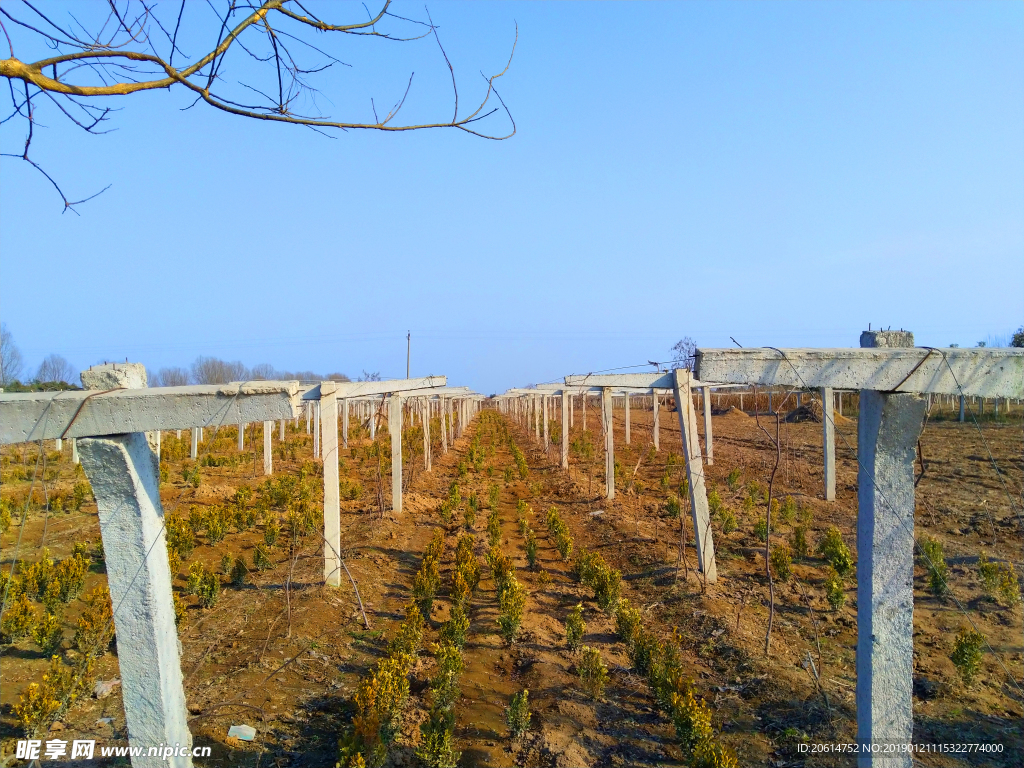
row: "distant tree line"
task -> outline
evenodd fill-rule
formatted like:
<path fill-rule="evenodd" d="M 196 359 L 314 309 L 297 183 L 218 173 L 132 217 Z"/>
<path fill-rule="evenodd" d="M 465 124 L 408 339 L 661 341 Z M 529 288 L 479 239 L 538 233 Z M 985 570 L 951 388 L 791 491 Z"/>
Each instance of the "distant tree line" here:
<path fill-rule="evenodd" d="M 148 386 L 183 386 L 193 384 L 219 384 L 237 381 L 266 380 L 333 381 L 349 382 L 351 377 L 339 372 L 329 373 L 325 375 L 309 370 L 292 371 L 280 370 L 267 362 L 248 367 L 239 361 L 227 361 L 213 356 L 198 356 L 189 368 L 168 367 L 147 371 Z M 9 392 L 70 389 L 77 389 L 78 373 L 68 360 L 56 353 L 44 358 L 35 373 L 24 380 L 24 363 L 22 355 L 6 325 L 0 326 L 0 386 Z M 380 381 L 380 372 L 364 372 L 356 380 L 363 381 Z"/>

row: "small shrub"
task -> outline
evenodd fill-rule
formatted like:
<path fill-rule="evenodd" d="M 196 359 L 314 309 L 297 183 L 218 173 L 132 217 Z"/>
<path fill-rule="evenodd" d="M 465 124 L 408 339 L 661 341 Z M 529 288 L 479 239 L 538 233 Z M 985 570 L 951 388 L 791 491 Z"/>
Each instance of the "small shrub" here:
<path fill-rule="evenodd" d="M 713 739 L 712 718 L 711 710 L 703 699 L 697 699 L 693 694 L 692 686 L 688 685 L 684 693 L 674 695 L 672 701 L 672 719 L 676 734 L 685 749 L 691 750 L 702 741 L 707 741 Z"/>
<path fill-rule="evenodd" d="M 220 569 L 221 574 L 226 576 L 230 574 L 233 563 L 232 557 L 229 554 L 225 553 L 221 556 Z"/>
<path fill-rule="evenodd" d="M 791 545 L 794 555 L 798 558 L 803 559 L 807 557 L 809 550 L 806 534 L 806 526 L 799 525 L 794 528 L 791 539 Z"/>
<path fill-rule="evenodd" d="M 524 689 L 512 696 L 510 703 L 506 710 L 506 722 L 508 726 L 511 738 L 517 738 L 528 730 L 531 718 L 531 712 L 529 708 L 528 689 Z"/>
<path fill-rule="evenodd" d="M 667 516 L 674 520 L 679 518 L 681 511 L 681 506 L 679 497 L 674 495 L 670 495 L 667 500 L 664 509 Z"/>
<path fill-rule="evenodd" d="M 616 612 L 616 633 L 630 652 L 642 625 L 642 619 L 639 610 L 633 607 L 627 599 L 623 599 L 620 603 Z"/>
<path fill-rule="evenodd" d="M 1021 593 L 1020 586 L 1013 564 L 1006 562 L 992 563 L 983 552 L 979 557 L 978 570 L 985 594 L 992 599 L 998 599 L 1010 607 L 1018 605 L 1021 601 Z"/>
<path fill-rule="evenodd" d="M 729 472 L 726 478 L 726 482 L 728 487 L 731 492 L 736 492 L 739 488 L 739 483 L 742 473 L 742 472 L 739 468 L 735 468 Z"/>
<path fill-rule="evenodd" d="M 509 578 L 508 586 L 499 595 L 499 604 L 500 612 L 497 621 L 501 635 L 507 646 L 512 646 L 515 642 L 521 625 L 523 610 L 525 606 L 526 592 L 514 577 Z"/>
<path fill-rule="evenodd" d="M 60 618 L 48 612 L 35 626 L 32 631 L 33 641 L 47 657 L 51 656 L 58 652 L 63 640 L 63 624 Z"/>
<path fill-rule="evenodd" d="M 449 620 L 442 625 L 439 636 L 442 642 L 449 643 L 459 648 L 463 648 L 467 640 L 467 636 L 470 623 L 461 604 L 457 603 L 453 605 Z"/>
<path fill-rule="evenodd" d="M 491 547 L 495 546 L 499 544 L 501 540 L 501 534 L 500 519 L 497 513 L 497 510 L 494 510 L 489 517 L 487 526 L 488 540 Z"/>
<path fill-rule="evenodd" d="M 234 560 L 229 573 L 231 584 L 237 587 L 242 586 L 245 582 L 248 576 L 248 569 L 244 559 L 237 556 Z"/>
<path fill-rule="evenodd" d="M 525 547 L 528 564 L 531 569 L 535 569 L 537 565 L 538 553 L 537 541 L 534 532 L 529 529 L 526 535 Z"/>
<path fill-rule="evenodd" d="M 607 667 L 603 662 L 598 649 L 583 645 L 581 658 L 577 666 L 577 673 L 585 691 L 593 698 L 601 698 L 608 679 Z"/>
<path fill-rule="evenodd" d="M 819 554 L 829 563 L 839 576 L 845 576 L 852 570 L 853 566 L 852 556 L 842 537 L 838 528 L 831 526 L 827 530 L 824 537 L 820 543 L 818 549 Z"/>
<path fill-rule="evenodd" d="M 723 534 L 729 534 L 737 529 L 737 520 L 735 514 L 730 508 L 723 506 L 718 515 Z"/>
<path fill-rule="evenodd" d="M 411 658 L 416 658 L 422 637 L 424 626 L 424 621 L 418 606 L 415 601 L 409 601 L 406 606 L 406 618 L 399 626 L 399 630 L 389 643 L 388 650 L 390 655 L 405 655 Z"/>
<path fill-rule="evenodd" d="M 756 538 L 762 543 L 768 541 L 768 527 L 766 518 L 762 517 L 759 517 L 755 524 L 754 533 Z"/>
<path fill-rule="evenodd" d="M 826 598 L 833 611 L 837 611 L 843 607 L 846 599 L 843 581 L 841 576 L 835 569 L 830 567 L 826 576 L 824 583 Z"/>
<path fill-rule="evenodd" d="M 428 618 L 431 614 L 433 601 L 440 581 L 437 560 L 429 557 L 423 559 L 420 569 L 414 577 L 413 588 L 413 595 L 423 616 Z"/>
<path fill-rule="evenodd" d="M 919 542 L 920 560 L 928 572 L 929 580 L 929 591 L 940 598 L 948 594 L 948 587 L 946 581 L 948 571 L 942 544 L 938 540 L 923 536 Z"/>
<path fill-rule="evenodd" d="M 954 643 L 954 648 L 950 657 L 960 676 L 966 686 L 970 687 L 981 668 L 982 650 L 985 643 L 984 635 L 964 626 L 959 632 Z"/>
<path fill-rule="evenodd" d="M 430 682 L 434 706 L 438 707 L 447 708 L 453 705 L 460 695 L 459 680 L 464 665 L 461 648 L 456 644 L 443 641 L 432 646 L 436 662 L 435 672 Z"/>
<path fill-rule="evenodd" d="M 269 569 L 273 567 L 273 563 L 269 555 L 268 549 L 265 544 L 257 543 L 253 551 L 253 566 L 255 570 L 261 572 Z"/>
<path fill-rule="evenodd" d="M 47 732 L 52 724 L 63 716 L 76 699 L 91 685 L 92 670 L 91 659 L 78 669 L 74 669 L 64 664 L 58 656 L 54 655 L 51 659 L 49 668 L 43 676 L 43 682 L 30 684 L 13 709 L 19 723 L 26 737 L 33 738 Z"/>
<path fill-rule="evenodd" d="M 86 599 L 86 607 L 79 617 L 72 647 L 84 656 L 102 653 L 110 644 L 114 636 L 113 613 L 109 593 L 106 587 L 97 587 Z"/>
<path fill-rule="evenodd" d="M 787 495 L 784 500 L 781 506 L 780 515 L 783 521 L 788 524 L 793 524 L 796 517 L 797 506 L 795 501 L 792 496 Z"/>
<path fill-rule="evenodd" d="M 582 645 L 582 641 L 585 634 L 586 624 L 583 618 L 583 605 L 580 603 L 570 610 L 565 623 L 566 639 L 570 652 L 577 653 Z"/>
<path fill-rule="evenodd" d="M 203 569 L 202 576 L 196 593 L 200 606 L 204 608 L 209 608 L 214 606 L 218 600 L 220 588 L 220 580 L 215 572 Z"/>
<path fill-rule="evenodd" d="M 264 542 L 267 548 L 272 548 L 278 540 L 280 533 L 280 526 L 276 517 L 271 515 L 264 525 Z"/>
<path fill-rule="evenodd" d="M 723 503 L 719 495 L 715 489 L 708 492 L 707 497 L 709 511 L 711 515 L 716 515 L 721 510 Z"/>
<path fill-rule="evenodd" d="M 5 643 L 14 643 L 27 636 L 31 633 L 36 622 L 35 613 L 25 593 L 19 590 L 16 597 L 13 594 L 14 590 L 13 585 L 10 590 L 14 599 L 9 599 L 7 610 L 3 613 L 3 619 L 0 625 L 0 640 Z"/>
<path fill-rule="evenodd" d="M 792 572 L 791 567 L 792 558 L 790 549 L 788 545 L 784 543 L 780 543 L 771 548 L 770 559 L 771 569 L 779 580 L 785 582 L 790 578 Z"/>

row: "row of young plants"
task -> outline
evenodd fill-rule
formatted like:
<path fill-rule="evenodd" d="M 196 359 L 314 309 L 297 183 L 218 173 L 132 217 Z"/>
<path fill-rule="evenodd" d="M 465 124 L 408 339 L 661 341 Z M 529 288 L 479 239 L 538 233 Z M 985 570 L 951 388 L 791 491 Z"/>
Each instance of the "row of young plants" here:
<path fill-rule="evenodd" d="M 738 764 L 733 753 L 719 741 L 711 723 L 711 711 L 705 702 L 694 695 L 692 682 L 685 678 L 677 642 L 662 643 L 653 632 L 644 628 L 640 612 L 621 596 L 621 573 L 607 564 L 601 555 L 580 548 L 572 562 L 572 571 L 581 582 L 593 590 L 595 600 L 605 613 L 615 616 L 617 633 L 626 646 L 634 669 L 644 676 L 660 708 L 672 721 L 681 744 L 687 752 L 689 765 L 693 768 L 732 768 Z M 593 696 L 599 697 L 607 680 L 607 670 L 597 649 L 582 645 L 585 629 L 583 606 L 579 604 L 569 612 L 566 622 L 566 640 L 571 651 L 580 653 L 577 671 L 584 689 Z M 563 559 L 568 560 L 573 547 L 568 529 L 555 508 L 547 514 L 548 528 Z"/>

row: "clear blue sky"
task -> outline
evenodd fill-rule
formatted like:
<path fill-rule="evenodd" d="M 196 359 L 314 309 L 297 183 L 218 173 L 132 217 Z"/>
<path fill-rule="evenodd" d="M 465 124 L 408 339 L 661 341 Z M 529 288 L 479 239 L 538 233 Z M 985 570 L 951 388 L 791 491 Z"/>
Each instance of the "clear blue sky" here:
<path fill-rule="evenodd" d="M 519 48 L 500 89 L 519 127 L 515 138 L 496 143 L 445 130 L 393 135 L 355 131 L 330 140 L 304 129 L 258 123 L 196 106 L 182 92 L 157 92 L 122 99 L 112 135 L 89 137 L 43 106 L 35 155 L 74 196 L 111 189 L 68 216 L 44 180 L 20 160 L 0 162 L 0 312 L 32 370 L 48 352 L 63 354 L 78 368 L 106 359 L 137 359 L 151 368 L 188 364 L 200 353 L 294 369 L 405 376 L 405 331 L 413 334 L 412 375 L 438 373 L 487 393 L 559 376 L 669 359 L 668 347 L 687 334 L 706 347 L 743 346 L 854 346 L 867 323 L 913 329 L 920 345 L 965 345 L 1009 333 L 1024 321 L 1024 3 L 432 3 L 429 7 L 460 79 L 460 108 L 482 93 L 480 73 L 502 69 L 518 22 Z M 406 119 L 447 119 L 452 111 L 449 75 L 433 42 L 344 41 L 335 49 L 352 67 L 327 75 L 323 108 L 340 118 L 370 119 L 369 97 L 393 102 L 416 70 Z M 24 130 L 13 121 L 0 129 L 3 151 L 19 151 Z M 396 13 L 422 16 L 422 4 L 397 3 Z"/>

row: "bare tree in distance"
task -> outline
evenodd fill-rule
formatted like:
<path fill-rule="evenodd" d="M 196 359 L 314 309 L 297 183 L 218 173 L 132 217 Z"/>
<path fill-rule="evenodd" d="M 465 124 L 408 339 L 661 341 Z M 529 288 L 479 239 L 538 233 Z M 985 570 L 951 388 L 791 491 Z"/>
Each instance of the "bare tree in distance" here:
<path fill-rule="evenodd" d="M 0 386 L 6 387 L 19 380 L 23 366 L 23 361 L 21 353 L 14 341 L 11 333 L 4 322 L 0 327 Z"/>
<path fill-rule="evenodd" d="M 483 138 L 502 140 L 515 135 L 515 123 L 494 85 L 509 69 L 518 37 L 517 27 L 506 67 L 490 77 L 483 75 L 484 93 L 473 109 L 460 111 L 455 71 L 441 43 L 436 26 L 427 10 L 423 21 L 390 13 L 391 0 L 385 0 L 381 9 L 364 20 L 346 23 L 309 12 L 310 3 L 296 0 L 267 0 L 242 3 L 228 0 L 160 5 L 152 0 L 107 0 L 105 11 L 90 19 L 91 5 L 78 6 L 67 20 L 51 13 L 49 6 L 26 2 L 0 6 L 0 22 L 11 56 L 0 60 L 0 75 L 8 80 L 13 117 L 20 117 L 26 130 L 23 152 L 0 154 L 24 160 L 47 178 L 63 200 L 65 212 L 103 192 L 71 202 L 51 175 L 29 156 L 41 104 L 52 106 L 88 134 L 104 134 L 117 98 L 152 90 L 178 88 L 196 95 L 191 107 L 201 102 L 220 111 L 246 118 L 304 126 L 320 132 L 358 129 L 394 132 L 450 127 Z M 381 115 L 371 98 L 364 119 L 340 120 L 318 111 L 319 90 L 312 84 L 315 76 L 335 66 L 349 66 L 327 48 L 347 35 L 404 43 L 431 37 L 451 74 L 454 106 L 451 118 L 411 125 L 395 122 L 412 88 L 414 72 L 393 94 L 394 105 Z M 479 121 L 503 110 L 511 127 L 501 134 L 481 131 Z M 235 79 L 247 57 L 254 62 L 255 79 L 247 83 Z M 45 57 L 31 62 L 18 58 L 15 51 L 45 47 Z M 329 16 L 358 9 L 357 4 L 329 4 L 322 6 Z"/>
<path fill-rule="evenodd" d="M 270 363 L 261 363 L 250 368 L 246 378 L 256 380 L 274 380 L 278 378 L 274 368 Z"/>
<path fill-rule="evenodd" d="M 40 383 L 50 383 L 48 382 L 71 384 L 75 377 L 75 373 L 70 363 L 62 356 L 55 354 L 51 354 L 45 358 L 40 365 L 33 380 Z"/>
<path fill-rule="evenodd" d="M 358 379 L 358 381 L 363 382 L 380 381 L 382 380 L 380 372 L 375 372 L 369 373 L 363 369 L 362 375 Z"/>
<path fill-rule="evenodd" d="M 681 340 L 677 341 L 670 349 L 673 355 L 672 362 L 678 368 L 685 368 L 689 370 L 693 370 L 695 351 L 696 353 L 696 343 L 694 339 L 688 336 L 684 336 Z"/>
<path fill-rule="evenodd" d="M 228 362 L 214 357 L 201 356 L 196 358 L 191 367 L 192 380 L 198 384 L 221 384 L 248 379 L 246 367 L 239 361 Z"/>
<path fill-rule="evenodd" d="M 166 387 L 179 386 L 187 386 L 190 382 L 189 372 L 185 369 L 180 367 L 169 367 L 159 369 L 154 378 L 148 382 L 150 386 L 162 386 Z"/>

